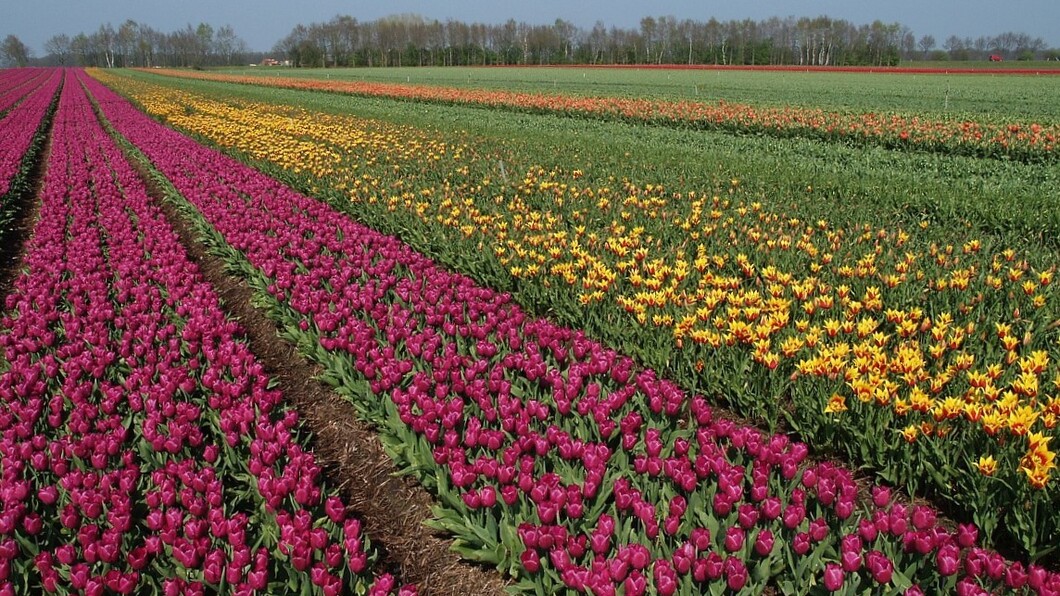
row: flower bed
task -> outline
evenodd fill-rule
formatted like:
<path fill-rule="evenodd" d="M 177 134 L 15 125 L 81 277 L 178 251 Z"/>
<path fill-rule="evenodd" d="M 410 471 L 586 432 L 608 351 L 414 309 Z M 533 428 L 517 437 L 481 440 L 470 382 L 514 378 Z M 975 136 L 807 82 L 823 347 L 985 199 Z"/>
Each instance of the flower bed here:
<path fill-rule="evenodd" d="M 717 417 L 702 397 L 692 395 L 577 332 L 527 315 L 507 296 L 475 285 L 468 278 L 445 271 L 397 240 L 365 228 L 340 213 L 154 122 L 95 81 L 88 83 L 108 119 L 172 184 L 172 198 L 197 220 L 204 240 L 247 278 L 291 339 L 326 369 L 325 376 L 386 432 L 390 450 L 439 495 L 438 526 L 458 535 L 460 552 L 519 576 L 523 590 L 545 592 L 566 588 L 599 594 L 735 589 L 753 592 L 770 585 L 786 593 L 847 589 L 938 591 L 959 587 L 968 593 L 1006 588 L 1052 593 L 1060 588 L 1060 578 L 1038 567 L 1012 563 L 977 546 L 977 531 L 972 525 L 946 530 L 929 507 L 896 504 L 889 490 L 875 486 L 863 501 L 850 472 L 829 463 L 810 460 L 806 446 Z"/>

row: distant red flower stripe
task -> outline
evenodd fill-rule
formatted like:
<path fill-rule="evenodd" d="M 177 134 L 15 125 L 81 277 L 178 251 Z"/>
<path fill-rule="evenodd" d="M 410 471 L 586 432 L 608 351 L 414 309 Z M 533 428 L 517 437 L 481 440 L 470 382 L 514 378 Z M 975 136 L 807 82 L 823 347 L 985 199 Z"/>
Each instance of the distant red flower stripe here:
<path fill-rule="evenodd" d="M 1019 67 L 985 68 L 955 66 L 951 67 L 829 66 L 799 65 L 726 65 L 704 64 L 691 65 L 683 64 L 618 64 L 614 65 L 561 65 L 553 66 L 521 65 L 487 66 L 482 68 L 565 68 L 600 70 L 682 70 L 735 71 L 792 72 L 824 72 L 870 74 L 919 74 L 1016 75 L 1060 75 L 1060 68 L 1027 68 Z"/>

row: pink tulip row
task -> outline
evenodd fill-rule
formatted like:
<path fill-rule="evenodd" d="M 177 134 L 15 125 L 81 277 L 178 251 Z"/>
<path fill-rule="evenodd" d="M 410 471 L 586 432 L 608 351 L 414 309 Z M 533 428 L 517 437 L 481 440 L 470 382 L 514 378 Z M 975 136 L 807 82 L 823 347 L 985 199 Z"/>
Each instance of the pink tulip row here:
<path fill-rule="evenodd" d="M 0 146 L 0 199 L 7 194 L 22 167 L 23 157 L 29 149 L 35 138 L 49 108 L 62 84 L 64 75 L 62 70 L 51 70 L 47 79 L 0 120 L 0 139 L 4 139 Z"/>
<path fill-rule="evenodd" d="M 24 272 L 6 301 L 0 336 L 6 370 L 0 379 L 0 593 L 22 592 L 199 594 L 220 591 L 243 594 L 310 589 L 329 595 L 358 589 L 385 595 L 395 586 L 389 574 L 372 583 L 369 553 L 359 520 L 323 485 L 319 465 L 297 442 L 298 419 L 242 341 L 238 324 L 226 319 L 215 292 L 200 274 L 133 168 L 98 120 L 77 73 L 62 90 L 41 195 L 41 214 L 28 247 Z"/>
<path fill-rule="evenodd" d="M 49 69 L 24 68 L 20 69 L 13 69 L 0 71 L 0 116 L 1 116 L 30 93 L 36 89 L 48 79 L 50 73 Z"/>
<path fill-rule="evenodd" d="M 570 589 L 597 594 L 693 591 L 718 582 L 734 590 L 759 590 L 771 583 L 802 593 L 815 585 L 833 591 L 854 587 L 915 593 L 953 588 L 965 595 L 1007 588 L 1060 594 L 1060 578 L 1038 567 L 1015 564 L 977 546 L 974 526 L 944 530 L 932 509 L 897 504 L 888 489 L 874 488 L 872 502 L 862 503 L 850 472 L 829 463 L 811 462 L 806 446 L 716 417 L 703 397 L 693 396 L 577 332 L 526 315 L 504 295 L 476 286 L 467 278 L 444 271 L 396 239 L 369 230 L 326 205 L 296 193 L 265 176 L 156 123 L 96 82 L 89 85 L 114 127 L 148 157 L 231 250 L 232 261 L 271 295 L 283 321 L 336 379 L 361 379 L 366 386 L 360 405 L 405 442 L 404 458 L 440 480 L 443 501 L 461 510 L 447 526 L 468 543 L 483 546 L 478 556 L 502 566 L 512 562 L 541 590 Z M 484 535 L 488 527 L 515 528 L 516 542 Z M 461 531 L 461 519 L 475 526 Z"/>

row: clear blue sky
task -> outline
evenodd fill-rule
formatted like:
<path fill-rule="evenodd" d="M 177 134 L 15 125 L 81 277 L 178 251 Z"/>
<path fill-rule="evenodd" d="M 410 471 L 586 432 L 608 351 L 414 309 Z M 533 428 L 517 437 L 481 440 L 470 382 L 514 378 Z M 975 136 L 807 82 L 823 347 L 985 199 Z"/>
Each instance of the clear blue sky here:
<path fill-rule="evenodd" d="M 330 0 L 303 3 L 292 0 L 168 0 L 164 2 L 141 0 L 1 0 L 0 5 L 0 37 L 15 33 L 38 56 L 43 55 L 43 43 L 54 34 L 91 33 L 107 21 L 116 26 L 129 18 L 166 33 L 202 21 L 217 27 L 228 23 L 255 50 L 268 50 L 297 24 L 325 21 L 338 14 L 349 14 L 360 20 L 372 20 L 392 14 L 417 13 L 429 18 L 500 23 L 510 18 L 534 24 L 549 23 L 560 17 L 588 29 L 599 19 L 609 26 L 636 27 L 642 17 L 667 15 L 698 20 L 762 19 L 772 17 L 827 15 L 860 24 L 877 20 L 903 23 L 919 37 L 928 34 L 935 36 L 939 46 L 951 34 L 974 37 L 1016 31 L 1043 38 L 1050 47 L 1060 47 L 1060 0 L 885 0 L 874 2 L 851 0 L 760 0 L 749 2 L 702 0 L 657 0 L 650 2 L 627 0 L 461 0 L 446 2 L 423 0 L 342 1 Z"/>

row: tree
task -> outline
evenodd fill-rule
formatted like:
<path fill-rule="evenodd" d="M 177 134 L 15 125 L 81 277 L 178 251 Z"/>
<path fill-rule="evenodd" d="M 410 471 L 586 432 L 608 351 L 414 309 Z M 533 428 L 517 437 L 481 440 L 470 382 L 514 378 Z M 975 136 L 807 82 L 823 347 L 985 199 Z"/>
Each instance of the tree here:
<path fill-rule="evenodd" d="M 136 50 L 136 43 L 138 24 L 134 21 L 128 18 L 118 29 L 116 35 L 116 42 L 121 58 L 121 66 L 126 67 L 130 66 L 135 58 Z"/>
<path fill-rule="evenodd" d="M 137 63 L 141 66 L 146 67 L 150 67 L 154 65 L 156 60 L 162 51 L 166 36 L 146 25 L 140 24 L 137 29 L 137 39 L 136 43 Z"/>
<path fill-rule="evenodd" d="M 645 63 L 649 63 L 652 61 L 653 41 L 655 34 L 657 22 L 652 16 L 646 16 L 640 22 L 640 30 L 645 49 Z"/>
<path fill-rule="evenodd" d="M 46 52 L 55 58 L 60 66 L 66 65 L 66 61 L 71 53 L 72 45 L 71 39 L 66 33 L 53 36 L 46 41 L 44 47 Z"/>
<path fill-rule="evenodd" d="M 208 62 L 213 53 L 214 45 L 214 30 L 208 23 L 201 22 L 195 30 L 196 45 L 198 58 L 194 66 L 201 66 Z"/>
<path fill-rule="evenodd" d="M 168 40 L 169 50 L 177 61 L 177 65 L 186 67 L 191 66 L 201 66 L 201 60 L 204 53 L 201 48 L 200 40 L 190 22 L 185 28 L 172 33 L 167 36 Z"/>
<path fill-rule="evenodd" d="M 925 35 L 917 42 L 917 46 L 923 54 L 925 58 L 935 49 L 935 37 L 932 35 Z"/>
<path fill-rule="evenodd" d="M 101 26 L 95 35 L 90 38 L 98 53 L 103 55 L 105 62 L 104 66 L 112 69 L 115 65 L 115 58 L 117 38 L 116 33 L 110 23 Z"/>
<path fill-rule="evenodd" d="M 923 53 L 926 59 L 931 50 L 935 48 L 936 42 L 935 38 L 931 35 L 925 35 L 919 39 L 918 46 L 919 50 Z"/>
<path fill-rule="evenodd" d="M 239 37 L 231 26 L 226 24 L 217 30 L 214 41 L 215 51 L 225 65 L 232 65 L 236 57 L 247 53 L 248 49 L 246 42 Z"/>
<path fill-rule="evenodd" d="M 562 46 L 563 54 L 563 62 L 570 62 L 573 53 L 572 46 L 578 31 L 573 23 L 557 18 L 554 25 L 555 34 Z"/>
<path fill-rule="evenodd" d="M 88 66 L 93 64 L 92 58 L 93 54 L 92 44 L 88 36 L 83 33 L 79 33 L 71 39 L 71 51 L 77 58 L 78 64 L 82 66 Z"/>
<path fill-rule="evenodd" d="M 0 45 L 0 56 L 6 64 L 21 67 L 27 66 L 31 53 L 28 47 L 15 35 L 9 34 Z"/>
<path fill-rule="evenodd" d="M 278 42 L 274 48 L 274 52 L 283 53 L 295 68 L 303 66 L 303 62 L 302 51 L 309 48 L 311 44 L 309 37 L 309 29 L 300 23 L 283 39 Z"/>
<path fill-rule="evenodd" d="M 299 61 L 298 66 L 309 67 L 322 67 L 324 60 L 324 52 L 321 47 L 312 41 L 308 40 L 304 40 L 298 46 L 297 52 Z"/>
<path fill-rule="evenodd" d="M 963 40 L 953 34 L 947 38 L 942 47 L 949 53 L 951 59 L 956 60 L 963 60 L 967 59 L 968 51 Z"/>
<path fill-rule="evenodd" d="M 765 20 L 696 21 L 665 16 L 645 16 L 630 27 L 607 26 L 601 21 L 586 29 L 562 19 L 537 25 L 511 20 L 495 24 L 449 20 L 441 22 L 403 13 L 365 22 L 343 15 L 326 22 L 298 26 L 275 47 L 301 66 L 461 65 L 478 64 L 603 64 L 683 63 L 696 64 L 791 64 L 828 66 L 895 65 L 902 60 L 926 58 L 963 60 L 983 58 L 990 53 L 1005 53 L 1013 57 L 1045 56 L 1046 47 L 1043 41 L 1017 32 L 975 39 L 952 36 L 943 42 L 931 35 L 918 36 L 900 23 L 875 22 L 860 24 L 824 16 L 814 18 L 776 17 Z"/>

